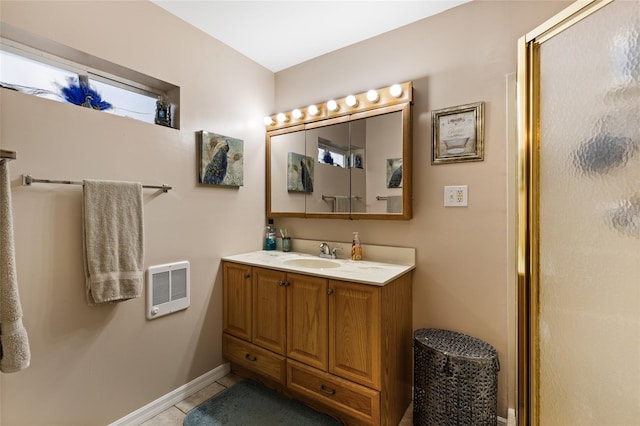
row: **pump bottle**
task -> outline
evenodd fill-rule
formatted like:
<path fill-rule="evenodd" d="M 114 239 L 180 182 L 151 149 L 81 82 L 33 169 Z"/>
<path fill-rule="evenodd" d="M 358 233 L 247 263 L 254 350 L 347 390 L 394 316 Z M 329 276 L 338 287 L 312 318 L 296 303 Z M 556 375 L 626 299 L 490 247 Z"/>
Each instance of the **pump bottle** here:
<path fill-rule="evenodd" d="M 355 261 L 359 261 L 364 259 L 363 258 L 361 243 L 360 241 L 358 232 L 353 232 L 353 239 L 352 244 L 351 259 Z"/>

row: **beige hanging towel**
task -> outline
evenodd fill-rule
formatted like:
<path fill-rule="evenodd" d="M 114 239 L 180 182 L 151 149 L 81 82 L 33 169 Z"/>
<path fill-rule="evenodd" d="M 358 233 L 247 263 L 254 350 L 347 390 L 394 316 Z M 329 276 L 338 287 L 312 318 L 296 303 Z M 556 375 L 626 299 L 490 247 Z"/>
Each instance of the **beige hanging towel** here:
<path fill-rule="evenodd" d="M 334 206 L 334 212 L 349 212 L 350 208 L 350 201 L 349 197 L 336 195 L 335 197 Z"/>
<path fill-rule="evenodd" d="M 28 336 L 22 322 L 22 311 L 17 282 L 12 213 L 10 180 L 8 166 L 8 161 L 0 161 L 0 370 L 4 373 L 10 373 L 22 370 L 29 366 L 31 357 Z"/>
<path fill-rule="evenodd" d="M 138 183 L 109 181 L 83 180 L 83 227 L 84 261 L 86 281 L 86 295 L 88 304 L 93 305 L 111 302 L 117 302 L 140 297 L 143 285 L 144 238 L 142 185 Z"/>
<path fill-rule="evenodd" d="M 403 201 L 402 196 L 388 196 L 386 205 L 387 207 L 387 213 L 402 213 L 402 206 L 403 208 L 402 201 Z"/>

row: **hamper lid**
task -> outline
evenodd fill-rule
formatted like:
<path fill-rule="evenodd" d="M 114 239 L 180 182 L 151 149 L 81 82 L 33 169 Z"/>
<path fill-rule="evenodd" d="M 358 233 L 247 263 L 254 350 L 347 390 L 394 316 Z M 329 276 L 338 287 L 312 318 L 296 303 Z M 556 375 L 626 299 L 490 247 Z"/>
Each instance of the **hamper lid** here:
<path fill-rule="evenodd" d="M 478 360 L 489 359 L 493 360 L 497 371 L 499 369 L 498 357 L 496 349 L 491 345 L 477 338 L 460 333 L 447 330 L 437 329 L 418 329 L 414 335 L 416 342 L 433 349 L 447 356 L 461 357 Z"/>

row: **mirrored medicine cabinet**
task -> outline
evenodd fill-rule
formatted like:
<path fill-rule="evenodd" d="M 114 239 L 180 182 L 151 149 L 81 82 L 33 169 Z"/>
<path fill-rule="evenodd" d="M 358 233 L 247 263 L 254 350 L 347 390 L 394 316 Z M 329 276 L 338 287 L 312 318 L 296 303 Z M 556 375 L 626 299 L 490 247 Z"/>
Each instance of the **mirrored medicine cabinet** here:
<path fill-rule="evenodd" d="M 267 118 L 266 153 L 266 213 L 268 217 L 286 217 L 408 220 L 412 218 L 412 136 L 411 119 L 412 83 L 407 82 L 316 105 Z"/>

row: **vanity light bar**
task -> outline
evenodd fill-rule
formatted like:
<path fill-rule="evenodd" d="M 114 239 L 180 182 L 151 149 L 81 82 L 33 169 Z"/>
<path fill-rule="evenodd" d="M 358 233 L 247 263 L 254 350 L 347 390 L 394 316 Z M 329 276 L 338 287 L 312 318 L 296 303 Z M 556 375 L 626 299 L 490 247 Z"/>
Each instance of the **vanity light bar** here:
<path fill-rule="evenodd" d="M 282 112 L 264 118 L 264 122 L 268 131 L 309 123 L 321 120 L 343 116 L 374 109 L 408 102 L 412 102 L 412 81 L 377 89 L 373 89 L 368 91 L 338 99 L 333 99 L 326 102 L 295 109 L 291 111 Z"/>

